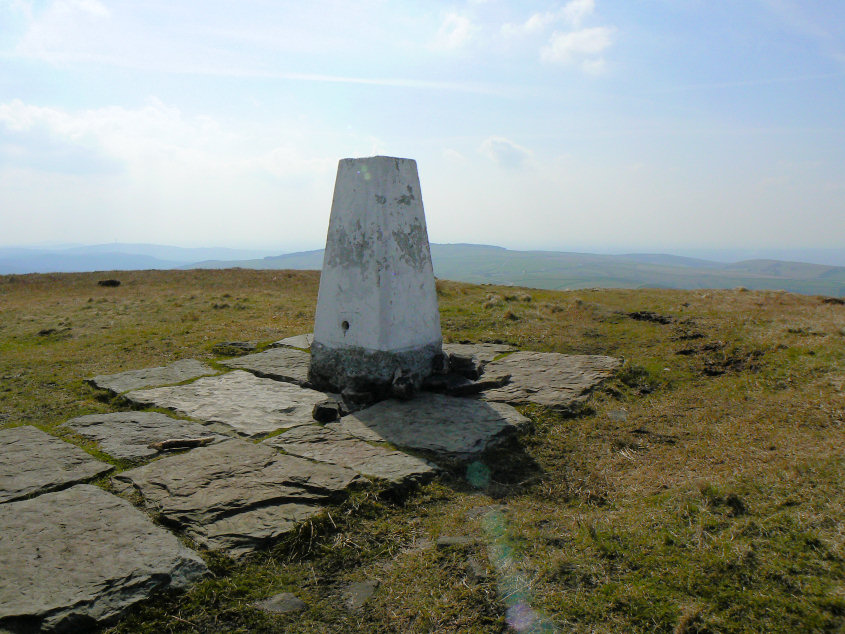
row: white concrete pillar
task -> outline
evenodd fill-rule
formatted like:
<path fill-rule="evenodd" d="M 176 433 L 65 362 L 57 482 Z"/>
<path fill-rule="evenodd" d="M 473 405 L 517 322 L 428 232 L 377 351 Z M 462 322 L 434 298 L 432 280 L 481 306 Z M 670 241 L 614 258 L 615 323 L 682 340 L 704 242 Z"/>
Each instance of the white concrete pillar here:
<path fill-rule="evenodd" d="M 381 391 L 390 384 L 397 370 L 409 373 L 417 385 L 430 374 L 434 357 L 441 352 L 441 332 L 437 299 L 416 161 L 409 159 L 378 156 L 358 159 L 344 159 L 339 162 L 320 284 L 311 352 L 311 382 L 322 389 L 364 391 Z"/>

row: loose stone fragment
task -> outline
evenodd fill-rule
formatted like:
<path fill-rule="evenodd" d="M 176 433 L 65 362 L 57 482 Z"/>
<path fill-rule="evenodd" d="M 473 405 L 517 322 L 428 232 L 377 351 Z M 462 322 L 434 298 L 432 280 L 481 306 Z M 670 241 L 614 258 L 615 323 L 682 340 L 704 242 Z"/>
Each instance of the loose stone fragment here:
<path fill-rule="evenodd" d="M 45 494 L 32 499 L 0 505 L 0 561 L 2 565 L 0 588 L 0 631 L 43 631 L 80 632 L 112 622 L 127 608 L 160 588 L 184 589 L 200 579 L 208 570 L 200 557 L 179 543 L 175 536 L 153 524 L 147 516 L 125 501 L 94 486 L 78 485 L 64 491 Z"/>
<path fill-rule="evenodd" d="M 188 359 L 179 361 L 163 366 L 123 372 L 109 375 L 101 375 L 86 379 L 86 382 L 98 388 L 118 394 L 131 390 L 135 390 L 150 387 L 174 384 L 204 376 L 216 374 L 214 369 L 196 360 Z"/>
<path fill-rule="evenodd" d="M 274 348 L 279 347 L 287 347 L 305 349 L 305 350 L 309 349 L 313 340 L 313 333 L 304 334 L 290 337 L 277 341 L 270 345 Z"/>
<path fill-rule="evenodd" d="M 440 536 L 436 542 L 436 547 L 439 549 L 445 549 L 458 547 L 459 548 L 469 546 L 474 544 L 478 541 L 472 537 L 462 536 Z"/>
<path fill-rule="evenodd" d="M 308 381 L 308 373 L 310 362 L 310 354 L 294 348 L 280 347 L 230 360 L 222 361 L 223 365 L 236 369 L 246 370 L 258 376 L 296 384 L 302 386 L 310 385 Z"/>
<path fill-rule="evenodd" d="M 325 401 L 315 404 L 312 410 L 312 416 L 314 420 L 320 423 L 327 423 L 337 420 L 346 413 L 345 409 L 340 401 L 332 399 L 326 399 Z"/>
<path fill-rule="evenodd" d="M 176 419 L 157 412 L 143 412 L 133 411 L 88 415 L 72 419 L 61 425 L 84 437 L 98 442 L 102 451 L 116 458 L 128 460 L 137 460 L 157 455 L 159 451 L 148 446 L 154 443 L 176 438 L 196 438 L 213 437 L 215 442 L 226 439 L 223 435 L 211 433 L 207 427 L 195 422 Z"/>
<path fill-rule="evenodd" d="M 437 468 L 420 459 L 401 452 L 371 445 L 355 437 L 337 430 L 315 425 L 294 428 L 263 442 L 268 445 L 284 450 L 288 454 L 350 468 L 364 476 L 386 480 L 397 485 L 403 485 L 428 481 L 435 475 Z"/>
<path fill-rule="evenodd" d="M 265 612 L 273 614 L 283 614 L 302 610 L 307 608 L 307 604 L 292 593 L 288 592 L 283 592 L 261 601 L 254 603 L 253 606 Z"/>
<path fill-rule="evenodd" d="M 50 491 L 88 480 L 112 470 L 113 466 L 97 460 L 81 449 L 48 434 L 32 426 L 23 426 L 0 430 L 0 503 Z"/>
<path fill-rule="evenodd" d="M 489 403 L 481 400 L 458 398 L 436 394 L 426 394 L 409 401 L 383 401 L 373 406 L 344 417 L 337 423 L 327 424 L 327 428 L 339 430 L 371 442 L 388 442 L 397 446 L 433 452 L 447 458 L 461 460 L 472 458 L 528 426 L 530 421 L 511 407 L 502 403 Z"/>
<path fill-rule="evenodd" d="M 485 374 L 497 372 L 510 374 L 510 380 L 506 385 L 482 392 L 483 398 L 489 401 L 504 402 L 515 405 L 531 403 L 563 411 L 574 409 L 586 399 L 594 388 L 613 373 L 622 364 L 619 359 L 606 356 L 568 355 L 553 353 L 519 351 L 491 363 L 485 368 Z"/>
<path fill-rule="evenodd" d="M 351 583 L 346 589 L 344 593 L 346 606 L 349 610 L 356 611 L 362 608 L 365 603 L 371 598 L 379 584 L 378 580 L 366 580 L 364 581 Z"/>
<path fill-rule="evenodd" d="M 314 405 L 326 399 L 326 394 L 288 383 L 257 377 L 245 371 L 234 371 L 227 374 L 201 379 L 186 385 L 135 391 L 125 394 L 124 398 L 139 405 L 163 407 L 210 424 L 222 424 L 245 436 L 255 436 L 303 424 L 312 424 L 312 410 Z"/>
<path fill-rule="evenodd" d="M 321 512 L 321 505 L 338 497 L 351 486 L 363 481 L 354 471 L 333 465 L 311 462 L 295 456 L 281 454 L 269 447 L 233 439 L 183 454 L 164 458 L 141 467 L 123 472 L 113 478 L 118 489 L 135 489 L 143 496 L 145 505 L 159 514 L 168 523 L 184 530 L 188 536 L 209 549 L 222 549 L 234 557 L 267 545 L 296 526 L 300 522 Z"/>

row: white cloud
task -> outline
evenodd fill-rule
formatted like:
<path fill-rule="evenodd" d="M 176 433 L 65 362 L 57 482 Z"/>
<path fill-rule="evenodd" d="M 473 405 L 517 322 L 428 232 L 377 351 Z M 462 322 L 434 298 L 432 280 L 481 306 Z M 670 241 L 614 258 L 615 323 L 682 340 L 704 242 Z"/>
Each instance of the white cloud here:
<path fill-rule="evenodd" d="M 533 14 L 524 22 L 520 24 L 508 23 L 504 24 L 501 29 L 503 35 L 510 37 L 524 36 L 539 33 L 551 25 L 560 22 L 565 22 L 575 27 L 579 27 L 583 19 L 593 13 L 595 8 L 595 0 L 572 0 L 556 11 L 538 12 Z"/>
<path fill-rule="evenodd" d="M 615 30 L 611 27 L 592 27 L 564 33 L 555 32 L 547 45 L 541 51 L 541 59 L 546 62 L 564 65 L 580 64 L 583 69 L 588 72 L 600 72 L 604 64 L 601 54 L 612 45 L 612 36 Z"/>
<path fill-rule="evenodd" d="M 527 165 L 533 156 L 531 151 L 503 137 L 491 137 L 482 142 L 479 151 L 502 168 L 511 169 L 519 169 Z"/>
<path fill-rule="evenodd" d="M 462 16 L 456 13 L 447 14 L 436 35 L 433 45 L 434 49 L 447 50 L 454 50 L 465 46 L 474 36 L 478 32 L 479 27 L 473 24 L 471 20 L 465 16 Z"/>
<path fill-rule="evenodd" d="M 593 13 L 595 9 L 595 0 L 571 0 L 562 8 L 561 13 L 565 20 L 574 26 L 580 26 L 583 19 Z"/>

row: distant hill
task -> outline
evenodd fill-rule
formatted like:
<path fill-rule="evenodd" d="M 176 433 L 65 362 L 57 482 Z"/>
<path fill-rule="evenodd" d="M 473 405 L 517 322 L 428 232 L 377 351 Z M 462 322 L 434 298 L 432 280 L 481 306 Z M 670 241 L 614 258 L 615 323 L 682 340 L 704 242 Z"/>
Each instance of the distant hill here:
<path fill-rule="evenodd" d="M 557 290 L 599 287 L 632 288 L 669 288 L 692 289 L 745 287 L 751 289 L 779 289 L 806 294 L 845 295 L 845 267 L 767 260 L 752 260 L 729 264 L 694 258 L 661 254 L 641 254 L 607 255 L 583 253 L 543 251 L 515 251 L 496 246 L 461 244 L 431 244 L 431 251 L 435 274 L 438 278 L 484 284 L 514 285 Z M 199 262 L 182 268 L 318 269 L 322 266 L 323 250 L 316 250 L 268 257 L 258 260 Z"/>
<path fill-rule="evenodd" d="M 797 293 L 845 296 L 845 267 L 766 259 L 755 259 L 729 263 L 665 254 L 633 254 L 613 255 L 549 251 L 517 251 L 489 245 L 434 243 L 431 247 L 435 275 L 440 278 L 483 284 L 511 285 L 550 289 L 609 288 L 667 288 L 690 289 L 745 287 L 751 289 L 781 289 Z M 322 267 L 323 249 L 268 256 L 263 252 L 228 249 L 197 249 L 141 244 L 108 244 L 89 247 L 74 247 L 51 251 L 38 249 L 0 248 L 0 273 L 96 271 L 154 269 L 231 268 L 316 270 Z"/>

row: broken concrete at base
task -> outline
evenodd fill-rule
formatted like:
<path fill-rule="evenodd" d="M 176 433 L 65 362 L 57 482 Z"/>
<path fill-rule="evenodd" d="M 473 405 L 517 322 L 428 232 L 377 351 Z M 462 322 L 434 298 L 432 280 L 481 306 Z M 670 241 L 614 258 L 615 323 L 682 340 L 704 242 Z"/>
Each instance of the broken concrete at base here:
<path fill-rule="evenodd" d="M 514 404 L 535 404 L 561 411 L 570 411 L 576 409 L 586 400 L 593 389 L 620 367 L 621 360 L 608 356 L 586 355 L 569 355 L 553 353 L 518 351 L 485 366 L 485 373 L 508 373 L 511 379 L 505 385 L 484 391 L 481 396 L 486 400 Z"/>
<path fill-rule="evenodd" d="M 0 586 L 0 631 L 51 631 L 80 632 L 112 621 L 130 606 L 162 588 L 185 589 L 202 577 L 208 570 L 201 558 L 184 546 L 169 532 L 153 524 L 147 516 L 125 501 L 94 486 L 78 485 L 63 491 L 45 494 L 33 499 L 0 505 L 0 561 L 2 565 L 2 582 Z"/>
<path fill-rule="evenodd" d="M 371 445 L 358 438 L 334 429 L 316 425 L 296 427 L 263 442 L 269 446 L 281 449 L 287 453 L 309 459 L 347 467 L 365 476 L 385 480 L 397 485 L 406 485 L 426 482 L 436 475 L 437 467 L 425 461 L 401 452 Z"/>
<path fill-rule="evenodd" d="M 373 406 L 342 418 L 339 422 L 327 424 L 326 428 L 338 430 L 371 442 L 388 442 L 399 447 L 428 451 L 448 459 L 465 460 L 475 457 L 528 427 L 531 422 L 509 405 L 501 403 L 489 403 L 482 400 L 452 397 L 438 394 L 424 394 L 408 401 L 383 401 Z"/>
<path fill-rule="evenodd" d="M 246 370 L 258 376 L 296 384 L 302 386 L 311 385 L 307 382 L 310 363 L 310 354 L 293 348 L 280 347 L 271 349 L 263 352 L 221 362 L 225 366 L 236 369 Z"/>
<path fill-rule="evenodd" d="M 436 292 L 416 161 L 408 159 L 377 156 L 357 159 L 344 159 L 339 162 L 319 289 L 312 346 L 311 383 L 321 389 L 336 392 L 347 390 L 388 394 L 398 372 L 412 387 L 418 387 L 432 371 L 434 358 L 440 354 L 441 334 Z"/>
<path fill-rule="evenodd" d="M 137 460 L 158 455 L 159 451 L 149 447 L 149 444 L 177 438 L 182 439 L 214 437 L 216 443 L 228 437 L 210 432 L 208 428 L 196 422 L 177 419 L 155 412 L 141 412 L 133 411 L 87 415 L 69 420 L 61 425 L 88 439 L 98 442 L 102 451 L 115 458 L 127 460 Z"/>
<path fill-rule="evenodd" d="M 322 505 L 339 498 L 349 488 L 366 481 L 352 470 L 282 454 L 270 447 L 233 439 L 184 454 L 163 458 L 141 467 L 120 473 L 112 479 L 119 491 L 135 490 L 142 495 L 145 506 L 159 515 L 163 522 L 182 530 L 199 544 L 210 549 L 220 549 L 233 556 L 239 556 L 268 545 L 301 522 L 322 512 Z"/>
<path fill-rule="evenodd" d="M 84 380 L 88 383 L 97 388 L 117 394 L 133 390 L 174 384 L 204 376 L 216 374 L 216 370 L 205 364 L 193 359 L 187 359 L 174 362 L 165 366 L 129 371 L 108 375 L 100 375 Z"/>
<path fill-rule="evenodd" d="M 46 433 L 32 426 L 22 426 L 0 430 L 0 503 L 19 499 L 55 490 L 92 479 L 112 470 L 112 466 L 96 459 L 81 449 Z"/>
<path fill-rule="evenodd" d="M 219 376 L 203 378 L 186 385 L 128 392 L 124 397 L 131 402 L 139 405 L 165 408 L 209 424 L 224 425 L 223 429 L 232 429 L 243 436 L 257 436 L 285 428 L 312 423 L 312 410 L 314 405 L 326 399 L 326 394 L 288 383 L 257 377 L 248 372 L 237 370 Z"/>

